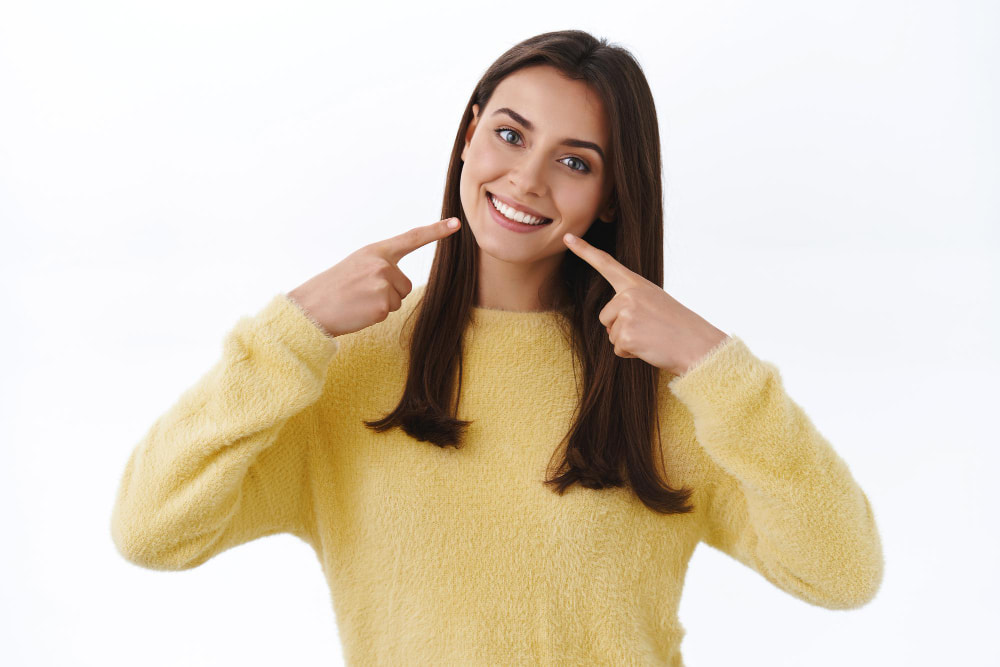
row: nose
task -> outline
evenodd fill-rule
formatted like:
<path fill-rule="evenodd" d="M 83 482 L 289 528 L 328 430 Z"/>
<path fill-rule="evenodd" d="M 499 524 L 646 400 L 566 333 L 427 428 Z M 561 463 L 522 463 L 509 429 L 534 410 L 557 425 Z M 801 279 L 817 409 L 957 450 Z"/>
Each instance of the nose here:
<path fill-rule="evenodd" d="M 508 180 L 518 195 L 533 194 L 543 198 L 547 193 L 547 187 L 545 174 L 547 158 L 540 152 L 536 154 L 527 151 L 525 154 L 508 173 Z"/>

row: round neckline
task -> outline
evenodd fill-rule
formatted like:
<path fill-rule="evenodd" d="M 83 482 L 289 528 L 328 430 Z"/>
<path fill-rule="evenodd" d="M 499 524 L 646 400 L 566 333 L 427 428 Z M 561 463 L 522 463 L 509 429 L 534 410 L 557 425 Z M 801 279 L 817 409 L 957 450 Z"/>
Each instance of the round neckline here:
<path fill-rule="evenodd" d="M 547 327 L 556 322 L 561 317 L 569 317 L 564 311 L 554 310 L 530 311 L 513 311 L 472 305 L 470 311 L 470 319 L 480 325 L 493 325 L 515 323 Z M 423 283 L 411 292 L 420 301 L 426 289 L 427 284 Z"/>
<path fill-rule="evenodd" d="M 540 332 L 555 332 L 560 329 L 560 325 L 565 315 L 556 310 L 534 311 L 513 311 L 472 306 L 470 313 L 470 322 L 471 328 L 481 331 L 494 331 L 503 330 L 510 326 L 522 327 L 522 331 Z"/>
<path fill-rule="evenodd" d="M 472 305 L 472 308 L 477 311 L 486 311 L 500 313 L 502 313 L 532 315 L 536 315 L 557 313 L 560 311 L 552 310 L 530 311 L 514 311 L 503 309 L 490 308 Z"/>

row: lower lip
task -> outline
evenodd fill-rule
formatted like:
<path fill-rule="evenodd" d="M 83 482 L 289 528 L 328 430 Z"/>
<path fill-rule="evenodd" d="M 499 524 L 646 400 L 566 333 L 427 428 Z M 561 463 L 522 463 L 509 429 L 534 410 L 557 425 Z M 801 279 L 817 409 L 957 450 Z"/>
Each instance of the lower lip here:
<path fill-rule="evenodd" d="M 493 205 L 489 193 L 486 196 L 486 204 L 494 220 L 501 226 L 515 232 L 528 233 L 537 231 L 551 224 L 551 222 L 537 225 L 530 225 L 511 220 L 502 215 Z"/>

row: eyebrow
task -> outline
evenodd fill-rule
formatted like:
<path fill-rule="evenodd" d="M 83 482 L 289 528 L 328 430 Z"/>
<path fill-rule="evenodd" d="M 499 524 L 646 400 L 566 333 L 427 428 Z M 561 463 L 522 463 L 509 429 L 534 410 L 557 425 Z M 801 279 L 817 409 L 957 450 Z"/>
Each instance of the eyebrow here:
<path fill-rule="evenodd" d="M 562 141 L 561 145 L 583 148 L 587 148 L 593 150 L 600 155 L 601 159 L 606 162 L 605 154 L 598 144 L 588 141 L 577 139 L 567 138 Z M 507 115 L 530 131 L 535 129 L 534 125 L 528 120 L 515 111 L 505 106 L 494 111 L 492 115 L 503 114 Z"/>

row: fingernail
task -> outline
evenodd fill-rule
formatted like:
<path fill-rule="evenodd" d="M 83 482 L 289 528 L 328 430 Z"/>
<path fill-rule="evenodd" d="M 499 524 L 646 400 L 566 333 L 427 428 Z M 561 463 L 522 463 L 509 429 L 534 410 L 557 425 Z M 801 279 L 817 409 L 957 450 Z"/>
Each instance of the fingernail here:
<path fill-rule="evenodd" d="M 448 227 L 452 229 L 454 229 L 458 228 L 459 224 L 459 222 L 457 218 L 452 218 L 448 223 Z"/>
<path fill-rule="evenodd" d="M 571 244 L 575 242 L 576 241 L 576 237 L 570 233 L 566 233 L 564 236 L 564 241 Z"/>

